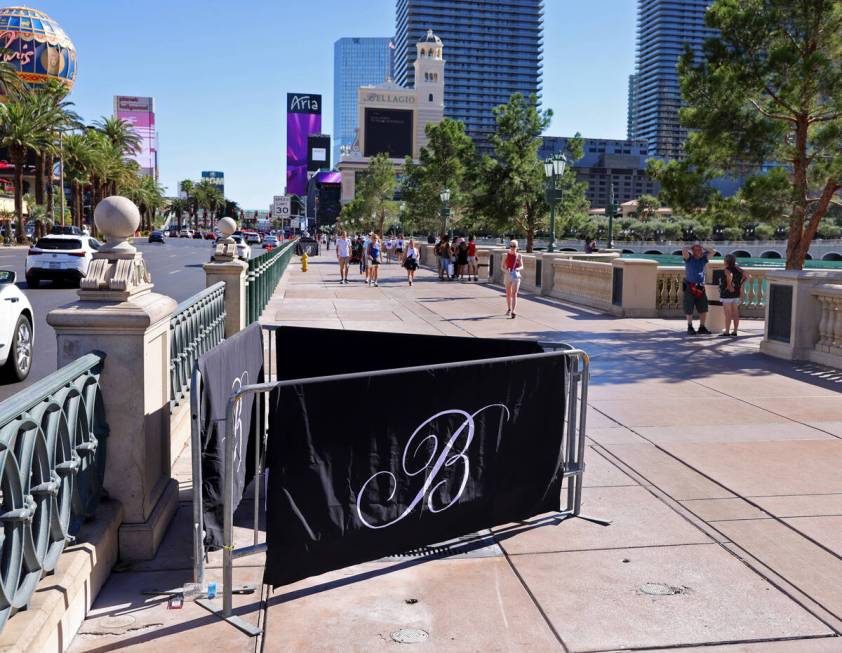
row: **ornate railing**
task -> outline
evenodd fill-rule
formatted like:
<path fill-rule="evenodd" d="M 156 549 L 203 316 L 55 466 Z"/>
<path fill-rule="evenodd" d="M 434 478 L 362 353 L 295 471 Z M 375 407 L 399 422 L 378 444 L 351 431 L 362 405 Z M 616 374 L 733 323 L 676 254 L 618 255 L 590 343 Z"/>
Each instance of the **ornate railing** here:
<path fill-rule="evenodd" d="M 249 260 L 246 281 L 246 323 L 250 324 L 258 320 L 282 276 L 293 254 L 297 241 L 289 241 L 289 242 L 271 251 Z"/>
<path fill-rule="evenodd" d="M 40 579 L 55 568 L 61 553 L 83 521 L 92 516 L 101 496 L 105 465 L 105 441 L 108 431 L 99 381 L 104 357 L 93 352 L 82 357 L 0 403 L 0 518 L 4 534 L 0 542 L 0 630 L 12 614 L 26 607 Z"/>
<path fill-rule="evenodd" d="M 657 272 L 656 281 L 656 308 L 659 312 L 666 311 L 678 311 L 682 309 L 682 287 L 684 275 L 684 268 L 666 267 L 659 267 Z"/>
<path fill-rule="evenodd" d="M 656 280 L 656 310 L 663 316 L 682 313 L 684 268 L 675 266 L 660 266 L 658 270 Z M 764 317 L 767 289 L 766 275 L 769 268 L 743 268 L 744 278 L 741 294 L 740 304 L 741 314 L 747 317 Z M 721 265 L 710 270 L 711 273 L 721 269 Z"/>
<path fill-rule="evenodd" d="M 821 311 L 818 327 L 818 336 L 815 345 L 815 351 L 842 357 L 842 284 L 823 284 L 813 289 L 812 293 L 819 305 Z"/>
<path fill-rule="evenodd" d="M 188 391 L 193 367 L 199 357 L 224 339 L 225 306 L 224 302 L 225 282 L 218 282 L 180 303 L 170 321 L 171 342 L 170 365 L 171 389 L 170 404 L 174 406 L 185 397 Z"/>

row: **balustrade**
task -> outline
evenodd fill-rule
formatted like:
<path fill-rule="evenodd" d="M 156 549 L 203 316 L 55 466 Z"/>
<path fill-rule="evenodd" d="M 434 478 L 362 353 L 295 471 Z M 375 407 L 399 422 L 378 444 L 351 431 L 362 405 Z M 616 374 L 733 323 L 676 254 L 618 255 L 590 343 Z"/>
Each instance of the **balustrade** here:
<path fill-rule="evenodd" d="M 60 555 L 82 522 L 92 516 L 100 498 L 105 465 L 105 439 L 108 433 L 99 381 L 104 358 L 91 352 L 0 403 L 0 518 L 4 534 L 0 542 L 0 630 L 12 614 L 26 608 L 41 577 L 55 569 Z"/>
<path fill-rule="evenodd" d="M 825 284 L 814 289 L 813 293 L 818 303 L 821 312 L 818 327 L 818 336 L 815 346 L 816 351 L 835 355 L 842 356 L 842 285 L 830 284 Z"/>

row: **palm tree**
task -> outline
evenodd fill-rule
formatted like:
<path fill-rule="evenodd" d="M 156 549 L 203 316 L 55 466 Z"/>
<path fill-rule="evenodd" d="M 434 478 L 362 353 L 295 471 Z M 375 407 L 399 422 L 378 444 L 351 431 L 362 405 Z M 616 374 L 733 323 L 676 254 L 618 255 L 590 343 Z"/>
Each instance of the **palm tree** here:
<path fill-rule="evenodd" d="M 182 218 L 183 214 L 189 212 L 191 204 L 186 198 L 175 198 L 170 200 L 167 210 L 170 216 L 174 216 L 177 221 L 177 227 L 179 231 L 181 231 L 182 225 Z"/>
<path fill-rule="evenodd" d="M 106 136 L 111 143 L 116 147 L 125 155 L 137 154 L 140 150 L 141 144 L 141 137 L 136 131 L 131 123 L 116 117 L 103 117 L 94 123 L 94 128 Z"/>
<path fill-rule="evenodd" d="M 14 100 L 0 106 L 0 147 L 7 148 L 15 168 L 15 180 L 14 199 L 18 230 L 17 238 L 22 244 L 27 241 L 23 218 L 23 169 L 28 153 L 39 153 L 50 146 L 50 120 L 47 114 L 39 104 L 32 100 L 32 93 L 21 95 L 18 100 Z"/>
<path fill-rule="evenodd" d="M 90 182 L 91 172 L 96 157 L 96 153 L 85 133 L 72 133 L 63 138 L 63 155 L 65 170 L 65 177 L 71 187 L 71 206 L 74 222 L 79 227 L 82 223 L 82 196 L 84 185 Z"/>
<path fill-rule="evenodd" d="M 46 202 L 46 210 L 48 215 L 52 216 L 54 207 L 53 174 L 56 156 L 59 152 L 60 132 L 79 127 L 81 123 L 79 116 L 71 109 L 73 103 L 65 99 L 68 91 L 67 87 L 56 80 L 50 80 L 46 85 L 32 91 L 32 100 L 38 104 L 45 115 L 50 132 L 50 144 L 43 151 L 36 153 L 35 180 L 35 200 L 38 205 L 42 205 Z"/>
<path fill-rule="evenodd" d="M 194 192 L 198 205 L 204 209 L 205 215 L 205 226 L 207 226 L 207 216 L 209 212 L 211 216 L 216 215 L 218 209 L 224 207 L 224 197 L 216 185 L 207 180 L 203 180 L 194 186 Z"/>
<path fill-rule="evenodd" d="M 198 209 L 198 204 L 195 193 L 195 184 L 190 180 L 182 180 L 179 184 L 179 189 L 186 197 L 190 204 L 189 214 L 192 221 L 192 226 L 196 228 L 196 217 Z"/>

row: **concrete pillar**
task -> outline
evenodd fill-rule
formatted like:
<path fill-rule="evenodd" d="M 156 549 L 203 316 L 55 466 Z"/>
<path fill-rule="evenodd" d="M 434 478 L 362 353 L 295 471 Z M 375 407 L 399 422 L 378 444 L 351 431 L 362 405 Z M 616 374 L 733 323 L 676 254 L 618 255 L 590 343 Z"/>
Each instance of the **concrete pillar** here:
<path fill-rule="evenodd" d="M 59 368 L 95 349 L 106 355 L 101 381 L 109 432 L 106 445 L 106 468 L 104 486 L 110 496 L 122 504 L 124 520 L 119 532 L 120 557 L 126 561 L 153 558 L 176 507 L 178 495 L 177 482 L 170 476 L 170 415 L 169 410 L 170 382 L 170 318 L 177 304 L 172 298 L 151 292 L 152 284 L 142 256 L 127 241 L 141 220 L 137 208 L 127 197 L 105 198 L 95 209 L 95 224 L 108 241 L 94 256 L 86 278 L 82 280 L 78 301 L 50 312 L 46 321 L 56 330 Z"/>
<path fill-rule="evenodd" d="M 206 276 L 206 288 L 220 281 L 225 282 L 224 302 L 226 314 L 225 319 L 225 338 L 230 337 L 246 327 L 246 273 L 249 266 L 244 261 L 238 260 L 223 262 L 214 262 L 208 263 L 203 266 Z"/>
<path fill-rule="evenodd" d="M 217 227 L 222 235 L 222 239 L 216 248 L 213 260 L 203 266 L 206 276 L 206 288 L 220 281 L 225 282 L 224 302 L 226 315 L 225 320 L 225 338 L 230 337 L 246 327 L 246 275 L 249 264 L 237 258 L 235 241 L 230 237 L 237 228 L 237 223 L 231 217 L 225 217 L 218 221 Z"/>
<path fill-rule="evenodd" d="M 619 308 L 622 317 L 654 317 L 657 313 L 656 309 L 657 277 L 658 265 L 656 261 L 647 259 L 623 259 L 615 258 L 612 262 L 613 270 L 622 269 L 622 291 L 613 303 L 615 308 Z M 618 284 L 618 278 L 615 273 L 614 280 Z M 619 292 L 616 288 L 615 295 Z"/>
<path fill-rule="evenodd" d="M 766 276 L 767 280 L 764 338 L 760 345 L 760 352 L 774 357 L 789 360 L 808 360 L 815 347 L 821 315 L 821 309 L 812 291 L 816 286 L 827 283 L 842 283 L 842 273 L 837 272 L 813 270 L 798 271 L 788 270 L 769 271 Z"/>

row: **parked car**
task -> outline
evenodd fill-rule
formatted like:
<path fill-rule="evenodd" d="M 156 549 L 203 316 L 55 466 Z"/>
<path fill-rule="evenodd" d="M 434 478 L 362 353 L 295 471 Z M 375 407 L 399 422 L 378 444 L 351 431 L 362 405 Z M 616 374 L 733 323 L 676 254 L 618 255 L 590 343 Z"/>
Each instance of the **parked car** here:
<path fill-rule="evenodd" d="M 4 377 L 13 381 L 22 381 L 27 377 L 31 368 L 34 344 L 33 309 L 25 294 L 15 285 L 16 273 L 8 270 L 0 270 L 0 364 Z"/>
<path fill-rule="evenodd" d="M 168 233 L 168 237 L 173 238 L 178 238 L 179 236 L 179 230 L 176 228 L 171 228 Z"/>
<path fill-rule="evenodd" d="M 258 232 L 244 232 L 245 239 L 246 243 L 251 244 L 260 244 L 262 239 Z"/>
<path fill-rule="evenodd" d="M 152 231 L 147 238 L 149 243 L 157 242 L 163 244 L 165 243 L 164 234 L 162 231 Z"/>
<path fill-rule="evenodd" d="M 262 244 L 262 248 L 265 249 L 271 247 L 275 248 L 278 244 L 278 237 L 271 235 L 267 235 L 264 239 Z"/>
<path fill-rule="evenodd" d="M 193 234 L 192 230 L 188 229 L 182 229 L 180 233 L 179 234 L 179 238 L 192 238 Z"/>
<path fill-rule="evenodd" d="M 93 253 L 100 248 L 101 244 L 94 238 L 87 236 L 59 235 L 52 234 L 39 239 L 28 251 L 25 266 L 25 270 L 27 285 L 31 288 L 37 288 L 41 280 L 50 280 L 57 281 L 69 279 L 78 283 L 80 279 L 86 276 Z"/>
<path fill-rule="evenodd" d="M 192 238 L 195 239 L 204 239 L 204 237 L 201 231 L 197 230 L 193 232 Z"/>

